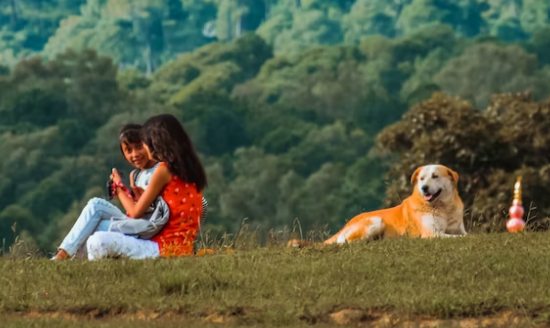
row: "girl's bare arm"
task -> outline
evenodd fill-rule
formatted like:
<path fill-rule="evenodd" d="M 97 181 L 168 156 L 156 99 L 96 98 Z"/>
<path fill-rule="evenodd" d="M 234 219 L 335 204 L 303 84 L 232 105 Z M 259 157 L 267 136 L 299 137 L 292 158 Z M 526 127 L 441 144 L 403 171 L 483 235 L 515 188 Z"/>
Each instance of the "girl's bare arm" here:
<path fill-rule="evenodd" d="M 150 205 L 160 194 L 162 190 L 170 181 L 172 175 L 165 166 L 159 166 L 154 172 L 151 178 L 150 183 L 137 202 L 135 204 L 133 199 L 129 198 L 126 194 L 119 186 L 117 189 L 117 194 L 123 206 L 126 210 L 129 216 L 135 218 L 141 218 Z M 120 181 L 120 178 L 115 168 L 113 171 L 114 181 Z"/>

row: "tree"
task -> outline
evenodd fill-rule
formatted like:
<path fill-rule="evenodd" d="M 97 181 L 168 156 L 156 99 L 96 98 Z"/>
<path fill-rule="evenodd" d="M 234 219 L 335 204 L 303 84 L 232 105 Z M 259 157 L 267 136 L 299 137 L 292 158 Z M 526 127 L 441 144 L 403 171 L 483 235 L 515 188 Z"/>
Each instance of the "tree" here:
<path fill-rule="evenodd" d="M 272 49 L 259 37 L 253 34 L 248 34 L 228 44 L 216 43 L 208 45 L 193 53 L 186 54 L 162 68 L 153 78 L 153 83 L 150 88 L 152 96 L 179 107 L 183 107 L 190 102 L 200 99 L 205 99 L 204 92 L 209 96 L 214 93 L 219 94 L 229 94 L 235 85 L 256 75 L 263 63 L 272 56 Z"/>
<path fill-rule="evenodd" d="M 227 95 L 223 95 L 203 91 L 187 101 L 184 107 L 183 113 L 179 115 L 193 139 L 197 149 L 206 155 L 215 156 L 219 156 L 223 154 L 232 154 L 239 147 L 249 145 L 249 138 L 245 126 L 242 108 Z"/>
<path fill-rule="evenodd" d="M 217 14 L 216 29 L 218 40 L 223 41 L 230 41 L 235 38 L 237 38 L 247 32 L 251 32 L 255 31 L 263 20 L 266 10 L 264 1 L 246 0 L 221 0 Z"/>
<path fill-rule="evenodd" d="M 491 30 L 491 34 L 496 36 L 499 39 L 509 41 L 520 41 L 525 39 L 529 36 L 523 29 L 520 22 L 515 15 L 512 17 L 504 17 L 496 21 L 492 26 Z"/>
<path fill-rule="evenodd" d="M 531 41 L 538 60 L 541 65 L 550 64 L 550 27 L 546 27 L 535 31 L 532 37 Z"/>
<path fill-rule="evenodd" d="M 440 91 L 441 87 L 434 82 L 433 78 L 442 68 L 448 59 L 452 56 L 445 47 L 440 47 L 433 50 L 424 58 L 419 57 L 414 62 L 414 72 L 408 80 L 403 85 L 400 91 L 401 100 L 411 106 L 419 102 L 430 98 L 435 91 Z"/>
<path fill-rule="evenodd" d="M 233 165 L 236 177 L 228 186 L 227 191 L 220 196 L 221 209 L 225 216 L 232 218 L 233 221 L 231 225 L 236 226 L 245 218 L 253 220 L 256 224 L 260 224 L 266 226 L 273 226 L 272 219 L 278 217 L 277 213 L 281 207 L 278 206 L 278 199 L 281 195 L 278 185 L 280 180 L 289 170 L 289 165 L 274 155 L 265 155 L 260 149 L 254 148 L 240 149 L 236 151 L 236 158 Z M 285 224 L 284 218 L 279 218 L 278 224 Z M 294 218 L 288 218 L 288 223 Z"/>
<path fill-rule="evenodd" d="M 86 0 L 74 0 L 70 4 L 63 0 L 49 1 L 21 0 L 5 0 L 3 8 L 0 12 L 0 47 L 0 53 L 5 52 L 3 57 L 7 57 L 7 52 L 11 50 L 12 54 L 15 58 L 26 58 L 42 50 L 48 39 L 56 30 L 61 20 L 70 15 L 78 12 L 78 7 Z"/>
<path fill-rule="evenodd" d="M 389 37 L 393 37 L 397 34 L 396 23 L 399 18 L 404 7 L 410 4 L 411 0 L 378 1 L 362 0 L 356 0 L 353 4 L 348 14 L 343 17 L 342 25 L 345 31 L 345 42 L 357 43 L 369 35 L 383 35 Z"/>
<path fill-rule="evenodd" d="M 495 36 L 501 40 L 512 41 L 518 41 L 526 39 L 528 35 L 522 26 L 520 19 L 522 8 L 519 1 L 514 0 L 510 1 L 490 0 L 487 3 L 482 14 L 486 21 L 488 26 L 488 31 L 490 35 Z"/>
<path fill-rule="evenodd" d="M 518 46 L 503 47 L 488 43 L 483 43 L 470 46 L 461 56 L 449 60 L 442 69 L 434 78 L 444 91 L 452 95 L 458 95 L 471 101 L 474 106 L 485 107 L 491 94 L 506 92 L 521 92 L 530 89 L 538 99 L 546 95 L 550 81 L 545 77 L 538 74 L 538 63 L 535 55 L 530 55 Z"/>
<path fill-rule="evenodd" d="M 287 56 L 294 57 L 304 50 L 317 45 L 326 45 L 335 44 L 341 42 L 343 35 L 340 24 L 340 20 L 342 13 L 339 4 L 332 1 L 332 6 L 297 6 L 291 1 L 281 1 L 276 8 L 273 9 L 270 19 L 265 21 L 258 29 L 258 34 L 264 38 L 269 44 L 273 45 L 276 54 L 284 54 Z"/>
<path fill-rule="evenodd" d="M 525 32 L 530 34 L 534 33 L 540 29 L 546 27 L 550 24 L 550 3 L 533 0 L 523 0 L 522 3 L 522 7 L 521 11 L 520 18 L 521 25 Z"/>
<path fill-rule="evenodd" d="M 79 50 L 90 48 L 96 48 L 99 53 L 111 56 L 121 68 L 136 67 L 150 74 L 166 61 L 173 59 L 178 53 L 190 51 L 212 41 L 203 35 L 203 26 L 215 16 L 215 7 L 210 1 L 188 0 L 183 1 L 175 0 L 166 1 L 162 0 L 141 0 L 137 1 L 119 0 L 93 0 L 82 8 L 81 15 L 70 17 L 64 21 L 46 46 L 46 55 L 51 58 L 68 48 Z"/>
<path fill-rule="evenodd" d="M 136 105 L 128 101 L 128 94 L 118 88 L 116 77 L 117 71 L 109 58 L 100 57 L 93 51 L 78 53 L 70 51 L 59 55 L 55 60 L 45 63 L 39 57 L 20 62 L 9 75 L 0 78 L 0 111 L 3 115 L 0 121 L 0 151 L 8 154 L 0 166 L 0 216 L 4 215 L 2 226 L 12 219 L 21 220 L 20 228 L 30 233 L 41 247 L 48 247 L 55 229 L 50 224 L 65 212 L 73 201 L 80 198 L 91 184 L 104 184 L 109 172 L 102 159 L 109 154 L 99 154 L 95 157 L 82 155 L 86 151 L 93 154 L 93 140 L 98 128 L 116 114 Z M 109 140 L 115 144 L 116 133 L 109 136 Z M 27 210 L 26 214 L 17 209 L 16 205 Z M 31 213 L 32 219 L 27 220 L 27 213 Z"/>
<path fill-rule="evenodd" d="M 290 149 L 287 154 L 295 171 L 303 176 L 308 176 L 320 168 L 325 163 L 339 163 L 348 166 L 357 158 L 361 155 L 367 153 L 372 144 L 370 138 L 361 130 L 357 129 L 350 131 L 346 131 L 346 127 L 342 123 L 337 121 L 334 124 L 311 130 L 300 143 Z"/>
<path fill-rule="evenodd" d="M 389 96 L 389 86 L 398 89 L 401 77 L 385 73 L 393 69 L 391 61 L 382 55 L 375 59 L 378 54 L 372 52 L 369 62 L 357 47 L 346 46 L 310 49 L 302 54 L 298 59 L 291 61 L 281 58 L 276 58 L 266 63 L 257 78 L 237 86 L 232 93 L 235 98 L 244 98 L 267 111 L 280 111 L 284 108 L 294 108 L 294 115 L 287 111 L 285 115 L 309 117 L 307 120 L 323 124 L 337 120 L 353 123 L 369 132 L 376 132 L 389 122 L 394 122 L 401 114 L 404 109 Z"/>
<path fill-rule="evenodd" d="M 457 32 L 468 37 L 478 35 L 483 26 L 483 20 L 480 14 L 479 2 L 475 0 L 413 0 L 410 5 L 405 6 L 397 23 L 397 28 L 404 34 L 408 34 L 427 25 L 438 24 L 448 24 L 454 27 Z"/>
<path fill-rule="evenodd" d="M 506 211 L 511 204 L 513 185 L 517 176 L 521 174 L 524 178 L 524 204 L 530 204 L 531 200 L 537 208 L 538 218 L 542 219 L 550 213 L 545 197 L 548 192 L 548 182 L 550 178 L 548 167 L 548 154 L 550 150 L 550 141 L 545 132 L 550 123 L 550 105 L 546 102 L 534 103 L 529 93 L 495 95 L 485 111 L 474 109 L 465 101 L 459 98 L 449 98 L 438 92 L 430 99 L 412 107 L 401 121 L 385 129 L 377 138 L 380 149 L 399 156 L 391 167 L 388 175 L 396 180 L 386 191 L 386 205 L 396 204 L 411 191 L 409 180 L 412 173 L 418 166 L 434 163 L 446 165 L 460 173 L 459 192 L 469 213 L 466 219 L 468 228 L 491 230 L 503 230 Z M 494 226 L 494 218 L 498 226 Z"/>

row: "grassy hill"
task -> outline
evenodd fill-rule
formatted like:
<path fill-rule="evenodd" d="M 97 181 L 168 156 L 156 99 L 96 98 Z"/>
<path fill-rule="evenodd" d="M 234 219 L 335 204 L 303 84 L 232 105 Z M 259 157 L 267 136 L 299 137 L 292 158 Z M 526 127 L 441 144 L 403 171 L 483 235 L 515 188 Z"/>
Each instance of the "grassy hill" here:
<path fill-rule="evenodd" d="M 7 319 L 11 328 L 31 323 L 54 327 L 76 323 L 85 325 L 175 327 L 183 323 L 223 323 L 228 326 L 330 326 L 349 318 L 348 324 L 366 326 L 391 322 L 433 323 L 450 326 L 482 319 L 499 327 L 548 324 L 550 277 L 548 273 L 550 239 L 548 233 L 524 233 L 513 235 L 503 234 L 480 234 L 454 239 L 420 240 L 403 239 L 338 246 L 291 249 L 274 246 L 265 248 L 249 247 L 237 248 L 236 254 L 152 261 L 107 260 L 94 263 L 76 260 L 60 263 L 37 259 L 19 259 L 14 256 L 0 259 L 0 270 L 10 274 L 4 276 L 0 289 L 1 310 L 0 317 Z"/>

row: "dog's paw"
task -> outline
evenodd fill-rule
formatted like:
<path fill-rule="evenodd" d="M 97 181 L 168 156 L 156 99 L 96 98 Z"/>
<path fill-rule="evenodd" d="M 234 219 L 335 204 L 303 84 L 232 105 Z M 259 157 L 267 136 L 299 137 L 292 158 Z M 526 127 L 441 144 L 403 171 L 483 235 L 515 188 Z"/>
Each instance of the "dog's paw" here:
<path fill-rule="evenodd" d="M 311 242 L 303 240 L 297 239 L 292 239 L 287 243 L 287 247 L 301 248 L 307 246 L 311 244 Z"/>
<path fill-rule="evenodd" d="M 298 239 L 293 239 L 289 241 L 288 240 L 287 247 L 293 247 L 297 248 L 302 247 L 302 241 Z"/>

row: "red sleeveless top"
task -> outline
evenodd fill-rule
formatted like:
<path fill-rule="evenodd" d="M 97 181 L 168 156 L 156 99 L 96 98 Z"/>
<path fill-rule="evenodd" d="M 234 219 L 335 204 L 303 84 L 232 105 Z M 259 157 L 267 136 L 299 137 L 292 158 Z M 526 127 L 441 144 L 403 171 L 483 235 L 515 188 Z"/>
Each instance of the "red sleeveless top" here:
<path fill-rule="evenodd" d="M 178 177 L 173 175 L 172 179 L 164 188 L 161 192 L 161 196 L 166 202 L 170 210 L 169 220 L 162 230 L 154 237 L 150 239 L 158 244 L 161 257 L 178 257 L 193 254 L 193 244 L 199 230 L 200 219 L 202 212 L 202 192 L 198 192 L 195 184 L 183 181 Z M 161 165 L 165 166 L 165 163 L 160 163 Z"/>

